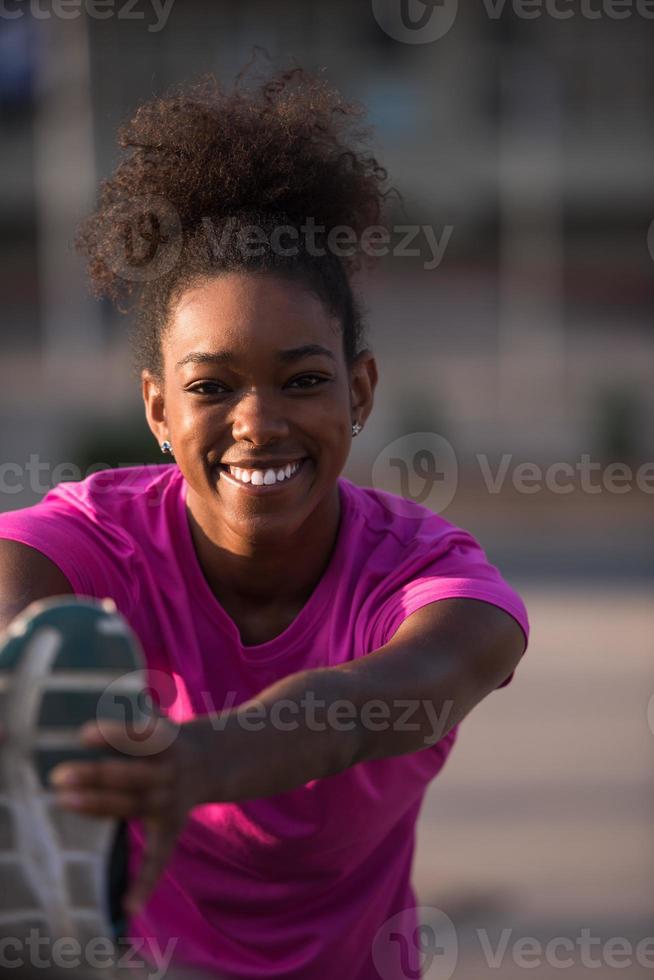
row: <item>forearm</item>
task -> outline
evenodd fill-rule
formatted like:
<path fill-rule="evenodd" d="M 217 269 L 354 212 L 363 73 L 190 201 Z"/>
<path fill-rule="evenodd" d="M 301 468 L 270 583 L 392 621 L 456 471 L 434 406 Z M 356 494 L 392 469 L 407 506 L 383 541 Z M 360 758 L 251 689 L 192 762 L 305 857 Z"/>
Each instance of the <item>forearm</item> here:
<path fill-rule="evenodd" d="M 230 710 L 196 719 L 183 725 L 197 746 L 200 780 L 198 803 L 234 801 L 272 795 L 296 788 L 312 780 L 327 777 L 350 767 L 360 750 L 360 729 L 356 719 L 357 679 L 337 667 L 293 673 L 260 692 L 257 696 Z"/>
<path fill-rule="evenodd" d="M 400 630 L 390 645 L 340 666 L 300 672 L 283 679 L 235 709 L 185 724 L 196 743 L 201 775 L 198 802 L 238 800 L 277 794 L 340 772 L 360 762 L 419 751 L 437 743 L 512 671 L 524 647 L 520 628 L 508 614 L 485 602 L 453 598 L 415 612 L 408 627 Z"/>
<path fill-rule="evenodd" d="M 277 794 L 340 772 L 361 761 L 417 751 L 436 743 L 459 720 L 460 711 L 455 710 L 456 692 L 461 692 L 460 674 L 448 669 L 448 661 L 442 660 L 439 670 L 432 665 L 429 679 L 414 669 L 411 676 L 402 671 L 395 656 L 368 658 L 340 667 L 301 672 L 284 678 L 234 709 L 197 719 L 184 725 L 196 742 L 199 762 L 199 803 L 234 801 Z M 424 696 L 429 684 L 430 697 Z"/>

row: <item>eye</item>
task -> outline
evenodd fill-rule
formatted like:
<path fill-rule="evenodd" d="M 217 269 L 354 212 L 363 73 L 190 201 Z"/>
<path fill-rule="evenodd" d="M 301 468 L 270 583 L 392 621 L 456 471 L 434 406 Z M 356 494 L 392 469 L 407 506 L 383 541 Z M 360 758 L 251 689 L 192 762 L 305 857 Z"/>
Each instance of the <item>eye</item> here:
<path fill-rule="evenodd" d="M 320 384 L 326 382 L 328 379 L 319 375 L 313 374 L 306 374 L 296 378 L 289 382 L 289 387 L 298 384 L 300 388 L 311 388 L 316 387 Z M 307 383 L 300 383 L 301 382 L 309 382 Z"/>
<path fill-rule="evenodd" d="M 186 389 L 188 391 L 194 394 L 205 395 L 209 396 L 222 394 L 226 391 L 225 386 L 218 382 L 212 381 L 205 381 L 207 382 L 202 382 Z"/>

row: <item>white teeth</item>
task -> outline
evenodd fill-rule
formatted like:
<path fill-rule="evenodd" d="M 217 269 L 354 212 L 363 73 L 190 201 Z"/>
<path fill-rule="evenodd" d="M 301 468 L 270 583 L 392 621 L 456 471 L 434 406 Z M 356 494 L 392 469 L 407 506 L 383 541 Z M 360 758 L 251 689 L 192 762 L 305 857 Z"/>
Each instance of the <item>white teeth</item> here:
<path fill-rule="evenodd" d="M 265 485 L 271 485 L 289 478 L 300 468 L 300 462 L 294 462 L 287 465 L 276 470 L 272 469 L 262 470 L 252 470 L 242 469 L 238 467 L 229 467 L 229 473 L 240 482 L 247 483 L 251 483 L 256 486 Z"/>

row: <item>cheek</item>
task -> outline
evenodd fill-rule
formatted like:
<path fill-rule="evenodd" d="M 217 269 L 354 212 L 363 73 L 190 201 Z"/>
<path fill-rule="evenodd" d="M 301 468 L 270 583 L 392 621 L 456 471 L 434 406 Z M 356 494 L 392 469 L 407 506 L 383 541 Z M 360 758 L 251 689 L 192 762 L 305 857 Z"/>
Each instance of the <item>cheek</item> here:
<path fill-rule="evenodd" d="M 350 452 L 351 432 L 351 422 L 347 413 L 341 407 L 337 414 L 334 410 L 325 413 L 322 419 L 319 440 L 323 447 L 325 459 L 329 461 L 329 469 L 340 472 L 347 461 Z"/>
<path fill-rule="evenodd" d="M 321 426 L 332 435 L 333 441 L 340 441 L 347 438 L 351 427 L 349 391 L 346 385 L 340 383 L 329 392 L 328 397 L 321 398 L 315 404 L 315 417 L 319 417 Z"/>
<path fill-rule="evenodd" d="M 341 405 L 325 404 L 316 409 L 312 419 L 311 428 L 317 442 L 325 450 L 340 457 L 347 449 L 351 427 L 349 417 Z"/>
<path fill-rule="evenodd" d="M 177 425 L 178 441 L 181 439 L 185 445 L 195 444 L 201 441 L 204 428 L 204 420 L 195 413 L 187 413 L 178 419 Z"/>
<path fill-rule="evenodd" d="M 196 444 L 201 442 L 209 436 L 216 437 L 224 425 L 224 411 L 218 406 L 213 406 L 189 399 L 185 399 L 176 406 L 176 411 L 174 415 L 174 424 L 180 438 L 187 442 Z"/>

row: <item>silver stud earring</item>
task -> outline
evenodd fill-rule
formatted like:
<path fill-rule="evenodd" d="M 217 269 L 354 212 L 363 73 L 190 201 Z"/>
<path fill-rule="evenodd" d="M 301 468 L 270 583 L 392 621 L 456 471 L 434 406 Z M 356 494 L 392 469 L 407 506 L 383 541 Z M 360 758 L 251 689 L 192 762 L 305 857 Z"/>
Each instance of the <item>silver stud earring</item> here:
<path fill-rule="evenodd" d="M 161 443 L 160 447 L 163 454 L 168 454 L 172 455 L 173 454 L 172 450 L 172 446 L 170 441 L 166 440 Z"/>
<path fill-rule="evenodd" d="M 358 422 L 357 422 L 352 425 L 352 436 L 354 437 L 358 435 L 362 430 L 362 425 Z"/>

